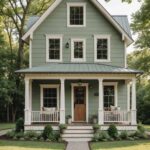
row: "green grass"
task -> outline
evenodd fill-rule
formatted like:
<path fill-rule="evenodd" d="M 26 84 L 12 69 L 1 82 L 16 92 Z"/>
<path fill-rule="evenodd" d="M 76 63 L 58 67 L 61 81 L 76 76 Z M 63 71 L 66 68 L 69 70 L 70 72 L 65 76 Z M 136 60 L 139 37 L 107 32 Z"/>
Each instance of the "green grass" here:
<path fill-rule="evenodd" d="M 0 140 L 0 150 L 64 150 L 65 148 L 65 144 L 61 143 L 56 143 L 40 142 L 35 142 L 19 141 L 6 141 Z"/>
<path fill-rule="evenodd" d="M 149 131 L 150 133 L 150 125 L 144 125 L 144 128 L 147 130 L 145 131 Z"/>
<path fill-rule="evenodd" d="M 15 124 L 13 123 L 0 123 L 0 132 L 2 130 L 15 128 Z"/>
<path fill-rule="evenodd" d="M 125 141 L 109 142 L 104 142 L 92 143 L 91 146 L 92 150 L 150 150 L 150 141 L 146 140 L 141 141 L 143 140 L 139 141 Z"/>

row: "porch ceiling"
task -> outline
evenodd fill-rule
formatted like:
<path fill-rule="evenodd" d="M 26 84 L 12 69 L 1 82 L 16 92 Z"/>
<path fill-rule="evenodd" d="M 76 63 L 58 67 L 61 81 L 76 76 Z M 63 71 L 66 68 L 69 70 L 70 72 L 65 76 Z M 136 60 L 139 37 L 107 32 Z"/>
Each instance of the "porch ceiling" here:
<path fill-rule="evenodd" d="M 24 69 L 16 71 L 16 73 L 64 73 L 64 74 L 68 73 L 72 73 L 76 74 L 81 73 L 88 73 L 93 74 L 97 73 L 99 74 L 104 73 L 108 74 L 112 73 L 127 74 L 141 74 L 144 72 L 137 70 L 135 70 L 127 68 L 120 67 L 108 65 L 102 64 L 96 64 L 80 63 L 53 63 L 45 65 L 42 66 L 34 67 L 26 69 Z"/>

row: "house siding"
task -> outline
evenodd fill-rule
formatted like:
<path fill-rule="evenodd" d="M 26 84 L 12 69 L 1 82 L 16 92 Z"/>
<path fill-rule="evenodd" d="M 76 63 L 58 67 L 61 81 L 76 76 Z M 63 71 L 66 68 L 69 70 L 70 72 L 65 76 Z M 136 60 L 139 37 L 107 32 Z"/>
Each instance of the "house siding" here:
<path fill-rule="evenodd" d="M 63 62 L 66 63 L 70 63 L 71 61 L 71 38 L 84 38 L 86 41 L 86 62 L 89 63 L 94 63 L 94 34 L 107 34 L 111 36 L 111 62 L 109 63 L 102 63 L 105 64 L 111 64 L 111 65 L 124 67 L 125 58 L 124 55 L 124 42 L 122 41 L 122 37 L 120 33 L 113 27 L 103 15 L 101 15 L 99 11 L 94 7 L 92 3 L 87 0 L 63 0 L 63 1 L 52 13 L 36 30 L 33 35 L 32 52 L 32 63 L 33 67 L 42 65 L 46 64 L 46 34 L 62 34 L 63 36 Z M 76 28 L 72 28 L 67 27 L 67 6 L 66 2 L 86 2 L 86 27 Z M 70 45 L 68 49 L 65 48 L 65 45 L 68 41 Z"/>
<path fill-rule="evenodd" d="M 89 97 L 88 106 L 89 115 L 88 117 L 90 122 L 90 120 L 92 115 L 96 115 L 98 112 L 98 81 L 96 80 L 85 80 L 84 83 L 88 83 L 89 91 Z M 43 84 L 60 84 L 60 81 L 56 80 L 52 81 L 53 80 L 34 80 L 32 83 L 32 110 L 35 111 L 39 111 L 40 109 L 40 85 Z M 121 110 L 127 110 L 127 97 L 126 95 L 127 91 L 127 87 L 124 81 L 115 81 L 113 82 L 118 82 L 118 89 L 117 87 L 118 95 L 118 106 L 122 107 L 121 108 Z M 72 115 L 71 98 L 71 83 L 77 83 L 77 81 L 70 80 L 66 80 L 68 81 L 65 81 L 65 111 L 66 115 Z"/>

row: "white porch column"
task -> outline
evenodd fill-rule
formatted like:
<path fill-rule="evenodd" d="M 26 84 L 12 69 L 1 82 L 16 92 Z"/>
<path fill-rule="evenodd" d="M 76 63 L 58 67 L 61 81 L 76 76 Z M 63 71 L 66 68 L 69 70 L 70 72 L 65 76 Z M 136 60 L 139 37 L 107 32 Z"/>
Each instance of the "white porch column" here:
<path fill-rule="evenodd" d="M 101 78 L 99 78 L 98 82 L 99 80 L 99 99 L 98 112 L 98 123 L 99 125 L 103 125 L 104 123 L 104 110 L 103 97 L 103 79 Z"/>
<path fill-rule="evenodd" d="M 25 79 L 25 125 L 31 125 L 31 118 L 30 105 L 30 85 L 29 87 L 30 83 L 30 80 L 26 78 Z"/>
<path fill-rule="evenodd" d="M 65 124 L 65 79 L 63 78 L 59 81 L 61 81 L 60 96 L 60 124 Z"/>
<path fill-rule="evenodd" d="M 136 78 L 133 78 L 132 81 L 132 101 L 131 114 L 131 125 L 136 125 L 137 123 L 136 116 L 137 118 L 136 113 Z"/>

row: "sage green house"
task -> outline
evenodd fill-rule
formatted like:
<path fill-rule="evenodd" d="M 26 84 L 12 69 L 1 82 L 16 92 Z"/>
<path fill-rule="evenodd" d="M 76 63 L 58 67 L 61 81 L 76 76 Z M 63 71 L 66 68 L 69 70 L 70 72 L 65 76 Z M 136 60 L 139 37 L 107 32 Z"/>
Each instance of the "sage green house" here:
<path fill-rule="evenodd" d="M 29 68 L 17 71 L 17 72 L 25 75 L 25 130 L 43 130 L 45 122 L 51 124 L 57 127 L 58 124 L 63 124 L 68 123 L 75 126 L 79 125 L 83 126 L 98 122 L 105 131 L 109 124 L 115 123 L 120 130 L 135 130 L 137 125 L 136 116 L 136 76 L 142 72 L 127 68 L 127 59 L 126 48 L 133 42 L 128 21 L 127 16 L 111 16 L 97 0 L 54 0 L 54 1 L 45 13 L 40 17 L 31 17 L 28 24 L 28 28 L 22 39 L 30 44 L 29 57 Z"/>

